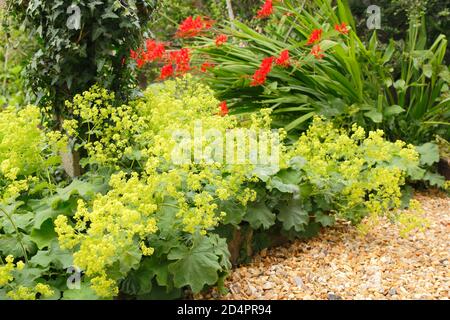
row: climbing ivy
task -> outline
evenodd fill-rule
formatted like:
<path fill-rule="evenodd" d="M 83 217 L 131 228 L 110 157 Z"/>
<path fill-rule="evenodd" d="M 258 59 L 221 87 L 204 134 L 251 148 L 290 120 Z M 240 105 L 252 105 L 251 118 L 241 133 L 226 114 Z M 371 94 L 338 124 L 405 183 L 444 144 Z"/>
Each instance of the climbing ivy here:
<path fill-rule="evenodd" d="M 84 91 L 96 83 L 115 92 L 120 100 L 126 100 L 131 93 L 133 77 L 130 77 L 131 68 L 125 63 L 130 49 L 140 43 L 147 23 L 149 22 L 156 7 L 157 0 L 105 0 L 101 1 L 81 0 L 7 0 L 7 13 L 23 23 L 28 31 L 37 37 L 39 45 L 26 69 L 27 84 L 38 97 L 39 104 L 43 106 L 51 105 L 50 111 L 54 114 L 60 115 L 64 113 L 64 101 L 71 98 L 77 93 Z"/>

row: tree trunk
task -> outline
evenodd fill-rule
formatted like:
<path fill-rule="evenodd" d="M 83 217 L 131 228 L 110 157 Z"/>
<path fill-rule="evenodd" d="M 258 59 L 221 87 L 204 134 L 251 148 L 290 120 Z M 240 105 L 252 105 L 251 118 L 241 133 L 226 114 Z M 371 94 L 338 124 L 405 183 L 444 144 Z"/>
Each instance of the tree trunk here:
<path fill-rule="evenodd" d="M 232 6 L 231 0 L 226 0 L 227 10 L 228 8 L 228 13 L 232 28 L 234 29 L 235 27 L 233 23 L 233 22 L 235 19 L 234 12 Z"/>
<path fill-rule="evenodd" d="M 80 176 L 82 172 L 80 162 L 80 156 L 79 152 L 73 149 L 73 143 L 70 142 L 70 136 L 69 141 L 66 152 L 60 152 L 63 167 L 67 175 L 73 179 Z M 55 115 L 58 128 L 63 133 L 62 125 L 64 121 L 64 117 L 60 114 Z"/>
<path fill-rule="evenodd" d="M 78 152 L 73 150 L 69 147 L 67 151 L 68 152 L 61 152 L 62 163 L 65 171 L 72 179 L 81 176 L 80 156 Z"/>
<path fill-rule="evenodd" d="M 439 173 L 443 175 L 448 182 L 450 179 L 450 158 L 442 158 L 439 163 L 438 167 Z"/>

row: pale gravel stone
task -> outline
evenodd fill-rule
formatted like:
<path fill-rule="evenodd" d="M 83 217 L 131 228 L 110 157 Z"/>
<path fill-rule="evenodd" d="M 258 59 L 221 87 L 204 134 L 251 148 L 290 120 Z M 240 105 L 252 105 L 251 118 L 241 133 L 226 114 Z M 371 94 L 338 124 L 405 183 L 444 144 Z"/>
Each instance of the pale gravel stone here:
<path fill-rule="evenodd" d="M 431 225 L 425 232 L 412 234 L 405 239 L 399 236 L 399 227 L 384 219 L 367 237 L 361 237 L 349 223 L 340 221 L 334 228 L 324 230 L 318 237 L 305 241 L 297 241 L 288 245 L 263 251 L 263 256 L 257 254 L 251 264 L 234 269 L 225 284 L 231 292 L 219 299 L 319 299 L 326 300 L 332 298 L 372 300 L 377 299 L 439 299 L 448 300 L 450 296 L 450 271 L 448 267 L 450 258 L 450 198 L 442 193 L 434 191 L 416 196 L 426 210 L 425 215 Z M 239 285 L 244 279 L 246 288 L 241 290 Z M 211 299 L 212 294 L 205 294 L 202 298 Z"/>

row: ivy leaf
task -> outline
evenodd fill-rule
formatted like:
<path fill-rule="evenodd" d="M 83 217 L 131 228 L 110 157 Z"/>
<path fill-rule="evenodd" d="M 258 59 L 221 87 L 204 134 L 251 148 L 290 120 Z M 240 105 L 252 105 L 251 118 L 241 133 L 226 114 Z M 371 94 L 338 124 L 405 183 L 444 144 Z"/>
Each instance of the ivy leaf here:
<path fill-rule="evenodd" d="M 440 158 L 438 145 L 434 143 L 426 143 L 424 144 L 416 147 L 417 152 L 420 154 L 420 164 L 423 165 L 427 165 L 431 166 L 435 163 L 439 162 Z"/>
<path fill-rule="evenodd" d="M 119 17 L 119 16 L 112 12 L 108 12 L 102 15 L 102 19 L 118 19 Z"/>
<path fill-rule="evenodd" d="M 209 237 L 200 237 L 202 238 L 197 238 L 192 247 L 181 246 L 172 249 L 168 256 L 168 260 L 178 260 L 175 262 L 170 264 L 168 267 L 169 272 L 173 275 L 174 283 L 176 287 L 181 288 L 184 286 L 190 286 L 193 292 L 197 293 L 201 291 L 205 285 L 213 285 L 217 283 L 218 279 L 218 272 L 223 271 L 218 261 L 218 256 L 214 253 L 215 249 L 214 246 Z"/>
<path fill-rule="evenodd" d="M 283 224 L 283 228 L 288 231 L 293 228 L 296 232 L 300 232 L 305 230 L 305 225 L 308 224 L 310 219 L 308 211 L 304 207 L 300 200 L 291 200 L 278 208 L 280 212 L 277 217 Z"/>
<path fill-rule="evenodd" d="M 254 229 L 258 229 L 261 227 L 266 230 L 275 224 L 276 216 L 263 202 L 258 203 L 253 203 L 248 206 L 246 215 L 245 215 L 243 220 L 249 222 L 251 227 Z"/>

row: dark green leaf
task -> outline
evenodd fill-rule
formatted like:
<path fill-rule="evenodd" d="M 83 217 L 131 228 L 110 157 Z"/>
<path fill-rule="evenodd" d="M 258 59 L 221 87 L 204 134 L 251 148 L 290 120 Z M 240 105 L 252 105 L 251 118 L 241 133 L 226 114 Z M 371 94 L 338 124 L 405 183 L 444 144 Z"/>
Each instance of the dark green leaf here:
<path fill-rule="evenodd" d="M 197 238 L 192 247 L 180 246 L 172 249 L 168 256 L 168 260 L 176 260 L 176 262 L 170 264 L 168 268 L 173 277 L 175 286 L 178 288 L 182 288 L 184 286 L 190 286 L 193 292 L 197 293 L 201 291 L 205 285 L 213 285 L 217 283 L 219 276 L 217 274 L 223 270 L 218 261 L 219 257 L 215 253 L 215 248 L 209 237 L 200 237 L 202 238 Z"/>
<path fill-rule="evenodd" d="M 294 229 L 297 233 L 305 230 L 305 225 L 309 224 L 309 213 L 304 207 L 303 203 L 299 200 L 292 200 L 278 207 L 279 213 L 277 217 L 283 224 L 283 228 L 286 230 Z"/>
<path fill-rule="evenodd" d="M 268 229 L 275 224 L 276 216 L 263 202 L 259 203 L 253 203 L 248 205 L 247 212 L 243 220 L 249 222 L 249 223 L 253 229 L 258 229 L 262 227 L 264 229 Z"/>

